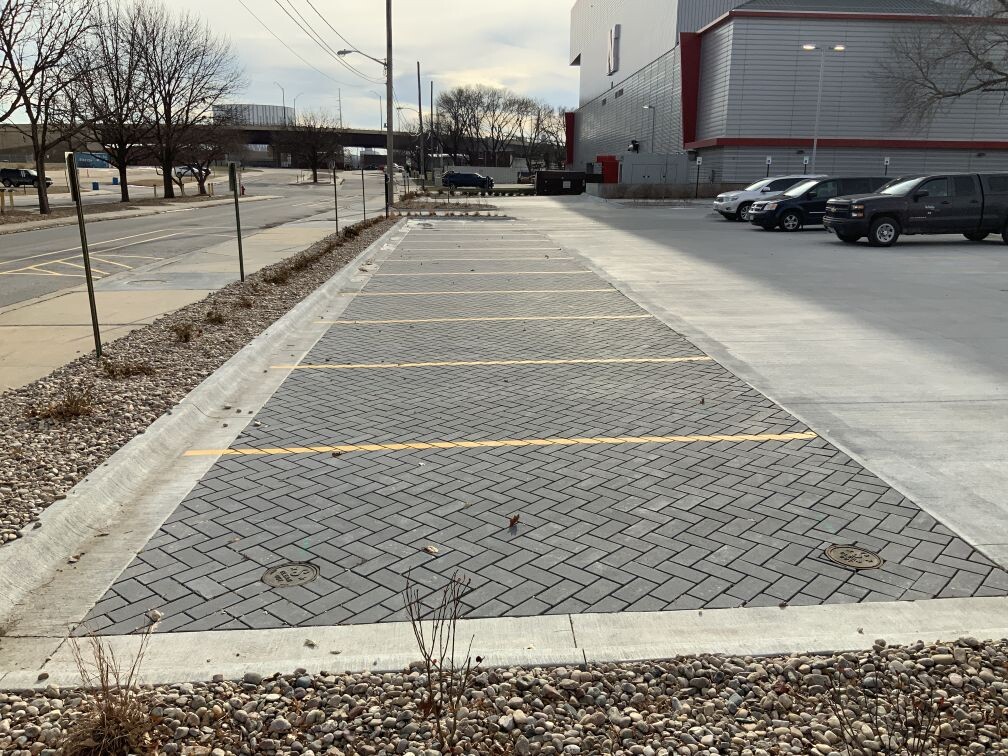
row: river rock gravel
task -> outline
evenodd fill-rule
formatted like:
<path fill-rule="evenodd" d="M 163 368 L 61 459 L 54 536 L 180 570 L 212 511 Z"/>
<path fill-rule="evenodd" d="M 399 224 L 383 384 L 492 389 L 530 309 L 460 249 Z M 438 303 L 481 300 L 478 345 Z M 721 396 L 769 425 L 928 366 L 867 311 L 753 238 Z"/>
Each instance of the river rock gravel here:
<path fill-rule="evenodd" d="M 378 218 L 318 241 L 309 248 L 226 287 L 103 346 L 105 363 L 97 365 L 92 351 L 35 382 L 0 395 L 0 507 L 0 545 L 13 540 L 38 521 L 39 514 L 116 451 L 180 401 L 191 390 L 252 339 L 338 271 L 389 228 L 393 221 Z M 85 414 L 67 416 L 66 405 Z"/>
<path fill-rule="evenodd" d="M 422 704 L 428 675 L 419 661 L 401 673 L 295 672 L 266 677 L 250 672 L 243 680 L 161 686 L 140 691 L 152 739 L 163 754 L 218 756 L 225 754 L 414 754 L 627 754 L 646 756 L 734 754 L 739 756 L 921 754 L 1008 754 L 1006 664 L 1008 641 L 982 643 L 966 637 L 954 643 L 891 646 L 877 640 L 871 650 L 832 655 L 753 658 L 705 655 L 635 663 L 592 663 L 571 667 L 477 669 L 457 708 L 457 742 L 447 748 Z M 0 693 L 0 753 L 49 756 L 60 754 L 66 730 L 90 703 L 80 690 L 49 688 L 33 692 Z M 940 712 L 929 731 L 941 740 L 921 743 L 921 750 L 901 750 L 898 709 L 908 704 L 919 716 L 934 707 Z M 877 720 L 865 703 L 876 691 L 880 707 Z M 841 692 L 850 696 L 838 711 L 828 702 Z"/>

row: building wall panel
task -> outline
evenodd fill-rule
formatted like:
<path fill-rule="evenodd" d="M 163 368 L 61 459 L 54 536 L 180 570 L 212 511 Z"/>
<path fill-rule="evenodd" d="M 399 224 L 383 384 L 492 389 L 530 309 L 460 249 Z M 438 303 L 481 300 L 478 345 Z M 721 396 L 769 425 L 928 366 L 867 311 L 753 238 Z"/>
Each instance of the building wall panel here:
<path fill-rule="evenodd" d="M 730 90 L 735 84 L 732 79 L 733 35 L 734 29 L 733 24 L 726 24 L 701 36 L 700 73 L 697 124 L 697 139 L 724 136 L 728 127 Z"/>

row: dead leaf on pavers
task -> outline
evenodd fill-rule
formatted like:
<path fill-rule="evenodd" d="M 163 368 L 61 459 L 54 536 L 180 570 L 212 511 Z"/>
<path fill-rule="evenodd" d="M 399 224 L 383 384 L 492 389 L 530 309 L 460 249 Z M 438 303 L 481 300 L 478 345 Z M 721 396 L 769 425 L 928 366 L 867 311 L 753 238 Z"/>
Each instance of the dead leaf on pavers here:
<path fill-rule="evenodd" d="M 432 555 L 437 555 L 440 550 L 434 545 L 429 544 L 424 547 L 424 551 Z"/>
<path fill-rule="evenodd" d="M 509 528 L 515 528 L 519 524 L 520 520 L 520 514 L 513 514 L 509 519 Z"/>
<path fill-rule="evenodd" d="M 304 642 L 304 646 L 308 648 L 315 648 L 318 646 L 317 645 L 314 641 L 310 639 L 306 639 Z"/>

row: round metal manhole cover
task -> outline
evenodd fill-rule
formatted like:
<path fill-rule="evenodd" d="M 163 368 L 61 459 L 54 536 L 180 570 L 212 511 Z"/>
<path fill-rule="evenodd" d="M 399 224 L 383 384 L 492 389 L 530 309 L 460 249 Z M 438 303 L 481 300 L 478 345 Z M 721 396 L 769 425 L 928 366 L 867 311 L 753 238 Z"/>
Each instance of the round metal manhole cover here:
<path fill-rule="evenodd" d="M 834 544 L 825 549 L 825 556 L 834 563 L 856 570 L 872 569 L 880 567 L 884 562 L 878 554 L 864 548 L 853 545 L 838 545 Z"/>
<path fill-rule="evenodd" d="M 316 580 L 319 574 L 319 569 L 311 563 L 302 562 L 300 563 L 288 563 L 271 567 L 266 570 L 261 579 L 265 583 L 273 587 L 289 587 L 306 584 Z"/>

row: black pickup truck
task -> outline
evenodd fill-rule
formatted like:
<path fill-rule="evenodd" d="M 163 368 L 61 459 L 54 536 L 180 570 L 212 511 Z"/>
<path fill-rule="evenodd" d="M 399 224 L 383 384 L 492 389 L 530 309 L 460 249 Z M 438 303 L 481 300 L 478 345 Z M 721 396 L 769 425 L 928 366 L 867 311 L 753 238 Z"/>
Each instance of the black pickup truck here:
<path fill-rule="evenodd" d="M 866 235 L 871 246 L 892 246 L 902 234 L 962 234 L 971 241 L 981 241 L 993 233 L 999 233 L 1008 244 L 1008 173 L 996 174 L 952 174 L 911 176 L 898 178 L 872 194 L 837 197 L 828 201 L 823 222 L 826 229 L 836 234 L 843 242 L 854 243 Z"/>

